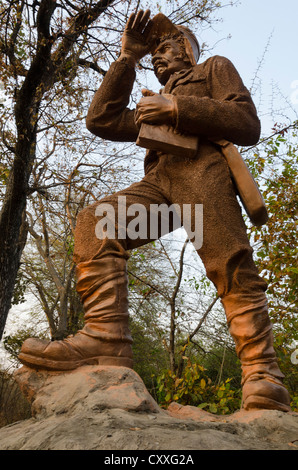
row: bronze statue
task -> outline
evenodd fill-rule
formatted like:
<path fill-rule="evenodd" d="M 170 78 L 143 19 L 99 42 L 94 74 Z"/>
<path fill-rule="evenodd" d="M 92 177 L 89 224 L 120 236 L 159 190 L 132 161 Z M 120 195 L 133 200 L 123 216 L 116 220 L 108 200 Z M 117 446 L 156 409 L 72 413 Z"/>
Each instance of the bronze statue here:
<path fill-rule="evenodd" d="M 289 395 L 282 382 L 283 376 L 278 366 L 273 344 L 272 327 L 269 318 L 265 293 L 267 286 L 257 272 L 229 168 L 218 142 L 222 140 L 243 146 L 256 145 L 260 135 L 260 123 L 250 95 L 231 62 L 224 57 L 214 56 L 199 64 L 200 47 L 194 35 L 188 28 L 171 23 L 165 16 L 160 14 L 151 20 L 149 11 L 131 15 L 124 31 L 120 56 L 111 66 L 94 97 L 87 116 L 87 129 L 101 138 L 118 141 L 142 142 L 143 134 L 139 137 L 140 127 L 148 125 L 172 129 L 174 133 L 194 139 L 195 150 L 192 154 L 182 150 L 171 153 L 153 143 L 145 158 L 145 176 L 141 181 L 86 208 L 78 216 L 75 238 L 75 261 L 77 265 L 77 289 L 81 296 L 85 312 L 85 327 L 74 336 L 60 341 L 47 342 L 32 338 L 24 341 L 19 360 L 30 367 L 57 370 L 70 370 L 85 364 L 100 364 L 132 367 L 132 340 L 128 326 L 127 280 L 126 265 L 130 250 L 147 243 L 149 239 L 129 237 L 124 227 L 114 222 L 115 238 L 98 234 L 104 204 L 112 205 L 116 222 L 119 209 L 119 197 L 125 198 L 127 208 L 136 203 L 145 207 L 148 219 L 146 223 L 150 225 L 149 214 L 151 205 L 167 205 L 202 204 L 204 209 L 203 222 L 203 244 L 196 249 L 205 266 L 207 275 L 216 287 L 225 310 L 230 332 L 235 342 L 237 354 L 241 361 L 243 374 L 243 405 L 245 409 L 262 408 L 289 411 Z M 136 110 L 129 109 L 128 105 L 136 74 L 135 67 L 139 60 L 151 52 L 155 74 L 164 88 L 158 94 L 145 90 Z M 126 224 L 133 217 L 127 213 Z M 193 218 L 188 228 L 193 229 Z"/>

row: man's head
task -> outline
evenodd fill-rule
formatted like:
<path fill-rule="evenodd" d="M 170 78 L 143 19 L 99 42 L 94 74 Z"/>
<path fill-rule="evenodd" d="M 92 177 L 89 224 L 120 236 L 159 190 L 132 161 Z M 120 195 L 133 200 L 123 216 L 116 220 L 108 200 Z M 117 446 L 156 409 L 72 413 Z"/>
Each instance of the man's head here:
<path fill-rule="evenodd" d="M 152 58 L 152 62 L 154 69 L 155 74 L 162 85 L 166 85 L 165 84 L 173 73 L 191 67 L 190 61 L 186 54 L 185 47 L 180 38 L 170 36 L 163 39 L 157 47 L 153 54 Z"/>
<path fill-rule="evenodd" d="M 187 27 L 180 25 L 174 25 L 167 17 L 162 14 L 158 14 L 153 19 L 154 26 L 153 29 L 153 33 L 156 38 L 151 50 L 152 56 L 152 61 L 155 73 L 161 84 L 165 84 L 171 75 L 173 73 L 195 65 L 199 58 L 200 54 L 200 46 L 194 34 Z"/>

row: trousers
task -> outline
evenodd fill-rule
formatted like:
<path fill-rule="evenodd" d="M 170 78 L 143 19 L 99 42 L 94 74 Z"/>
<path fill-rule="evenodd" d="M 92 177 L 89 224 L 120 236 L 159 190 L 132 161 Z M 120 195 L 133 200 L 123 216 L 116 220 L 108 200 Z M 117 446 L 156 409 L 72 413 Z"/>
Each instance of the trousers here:
<path fill-rule="evenodd" d="M 251 297 L 265 291 L 268 286 L 260 276 L 253 260 L 253 253 L 247 234 L 247 230 L 236 195 L 236 191 L 226 162 L 220 152 L 211 144 L 201 145 L 196 158 L 187 160 L 183 156 L 161 155 L 153 167 L 147 173 L 142 180 L 87 207 L 79 213 L 75 233 L 75 242 L 74 261 L 78 263 L 109 256 L 129 258 L 129 251 L 150 242 L 150 238 L 132 239 L 128 236 L 123 236 L 123 226 L 121 240 L 118 236 L 119 228 L 117 224 L 119 207 L 118 205 L 119 197 L 125 197 L 127 208 L 134 204 L 140 204 L 145 207 L 148 219 L 145 225 L 150 226 L 149 214 L 151 205 L 192 205 L 192 219 L 189 225 L 193 233 L 195 229 L 195 204 L 202 204 L 203 212 L 202 246 L 196 250 L 205 267 L 207 276 L 214 284 L 221 299 L 229 294 L 240 294 Z M 96 236 L 96 226 L 101 217 L 96 215 L 99 205 L 110 204 L 115 210 L 115 237 L 101 239 Z M 127 225 L 132 219 L 132 215 L 126 215 Z"/>

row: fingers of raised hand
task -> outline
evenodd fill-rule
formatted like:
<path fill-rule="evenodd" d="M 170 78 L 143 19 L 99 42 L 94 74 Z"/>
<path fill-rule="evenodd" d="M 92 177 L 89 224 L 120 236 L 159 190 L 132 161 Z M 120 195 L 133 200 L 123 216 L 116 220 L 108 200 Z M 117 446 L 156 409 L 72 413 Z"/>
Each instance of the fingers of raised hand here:
<path fill-rule="evenodd" d="M 144 39 L 147 40 L 149 37 L 151 33 L 153 26 L 153 22 L 154 21 L 150 20 L 150 10 L 146 10 L 140 20 L 138 27 L 138 31 L 143 34 Z"/>
<path fill-rule="evenodd" d="M 149 34 L 152 28 L 153 24 L 151 20 L 149 19 L 150 17 L 150 11 L 149 9 L 144 12 L 145 11 L 141 10 L 136 14 L 137 13 L 132 13 L 129 18 L 126 25 L 126 30 L 130 29 L 140 33 L 143 33 L 146 38 Z"/>
<path fill-rule="evenodd" d="M 140 31 L 138 32 L 143 32 L 143 31 L 147 24 L 150 16 L 150 10 L 146 10 L 144 13 L 143 10 L 140 10 L 137 14 L 135 18 L 135 20 L 133 24 L 133 29 Z"/>

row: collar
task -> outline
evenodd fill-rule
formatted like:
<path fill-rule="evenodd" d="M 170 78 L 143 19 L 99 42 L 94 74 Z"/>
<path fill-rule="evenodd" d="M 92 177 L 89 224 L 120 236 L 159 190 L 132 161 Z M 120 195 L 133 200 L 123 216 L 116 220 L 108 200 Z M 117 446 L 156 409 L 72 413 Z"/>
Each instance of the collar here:
<path fill-rule="evenodd" d="M 166 84 L 162 90 L 162 93 L 170 93 L 172 89 L 173 89 L 177 82 L 178 81 L 184 78 L 189 76 L 192 72 L 193 74 L 194 67 L 189 67 L 191 68 L 184 69 L 173 73 Z"/>

